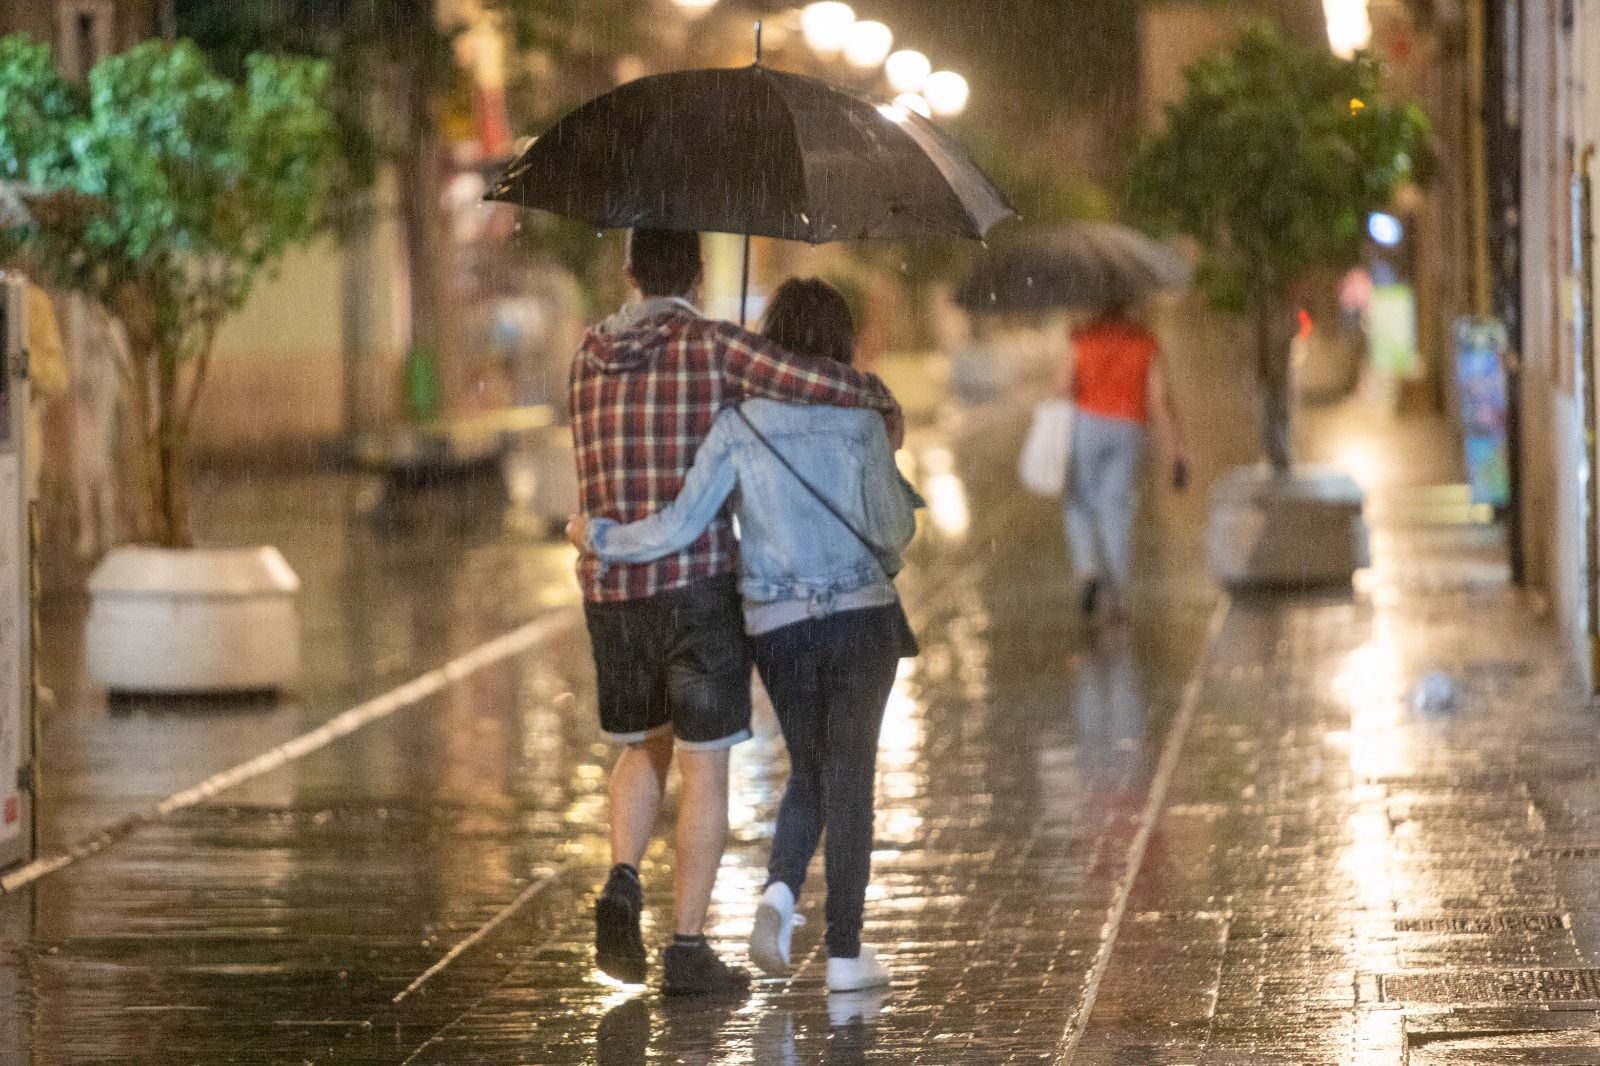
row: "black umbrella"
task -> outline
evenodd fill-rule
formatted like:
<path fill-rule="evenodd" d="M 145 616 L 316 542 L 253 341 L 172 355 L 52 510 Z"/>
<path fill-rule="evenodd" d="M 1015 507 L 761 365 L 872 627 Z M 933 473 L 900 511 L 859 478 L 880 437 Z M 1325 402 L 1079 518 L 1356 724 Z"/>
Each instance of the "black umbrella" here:
<path fill-rule="evenodd" d="M 557 122 L 514 161 L 486 198 L 574 217 L 599 228 L 637 227 L 756 235 L 816 243 L 851 239 L 982 238 L 995 224 L 1014 213 L 1002 194 L 935 124 L 903 107 L 874 103 L 818 79 L 769 69 L 757 63 L 747 68 L 694 70 L 641 78 L 590 101 Z"/>
<path fill-rule="evenodd" d="M 988 250 L 955 293 L 956 303 L 969 311 L 1001 313 L 1043 312 L 1056 309 L 1105 306 L 1134 299 L 1156 290 L 1180 288 L 1190 280 L 1190 266 L 1176 250 L 1133 229 L 1112 223 L 1077 222 L 1032 233 L 1009 246 Z"/>

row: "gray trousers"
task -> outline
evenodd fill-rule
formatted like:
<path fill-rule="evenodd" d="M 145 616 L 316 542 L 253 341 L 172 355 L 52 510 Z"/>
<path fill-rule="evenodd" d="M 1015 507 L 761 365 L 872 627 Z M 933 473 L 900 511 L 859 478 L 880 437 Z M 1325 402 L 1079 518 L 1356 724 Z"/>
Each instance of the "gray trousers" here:
<path fill-rule="evenodd" d="M 1143 425 L 1079 411 L 1075 416 L 1064 506 L 1066 533 L 1076 575 L 1080 581 L 1095 578 L 1112 582 L 1119 589 L 1127 588 L 1130 578 L 1132 529 L 1138 503 L 1137 481 L 1147 433 Z"/>

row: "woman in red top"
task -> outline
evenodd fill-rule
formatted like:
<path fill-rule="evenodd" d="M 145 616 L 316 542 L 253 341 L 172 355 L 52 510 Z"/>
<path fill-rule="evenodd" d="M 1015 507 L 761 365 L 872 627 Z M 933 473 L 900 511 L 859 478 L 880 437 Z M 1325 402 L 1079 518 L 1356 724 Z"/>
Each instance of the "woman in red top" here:
<path fill-rule="evenodd" d="M 1102 606 L 1113 619 L 1124 614 L 1130 578 L 1132 527 L 1138 504 L 1137 478 L 1148 431 L 1152 427 L 1172 458 L 1173 487 L 1181 489 L 1187 482 L 1187 461 L 1154 336 L 1129 316 L 1127 304 L 1110 306 L 1070 335 L 1070 356 L 1062 363 L 1055 391 L 1076 404 L 1065 504 L 1065 525 L 1085 615 Z"/>

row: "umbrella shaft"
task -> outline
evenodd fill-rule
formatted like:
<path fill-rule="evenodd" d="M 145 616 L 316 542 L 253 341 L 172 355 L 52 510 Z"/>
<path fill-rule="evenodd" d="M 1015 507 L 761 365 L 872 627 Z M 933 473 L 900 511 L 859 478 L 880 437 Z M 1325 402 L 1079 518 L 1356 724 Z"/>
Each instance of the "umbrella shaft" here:
<path fill-rule="evenodd" d="M 747 307 L 750 273 L 751 247 L 752 237 L 746 233 L 743 243 L 743 256 L 739 316 L 740 326 L 748 325 Z"/>
<path fill-rule="evenodd" d="M 740 326 L 748 325 L 747 308 L 751 251 L 751 236 L 747 233 L 744 237 L 740 303 Z M 755 38 L 755 61 L 758 65 L 763 57 L 763 46 L 762 41 L 763 25 L 761 20 L 756 20 L 754 28 Z"/>

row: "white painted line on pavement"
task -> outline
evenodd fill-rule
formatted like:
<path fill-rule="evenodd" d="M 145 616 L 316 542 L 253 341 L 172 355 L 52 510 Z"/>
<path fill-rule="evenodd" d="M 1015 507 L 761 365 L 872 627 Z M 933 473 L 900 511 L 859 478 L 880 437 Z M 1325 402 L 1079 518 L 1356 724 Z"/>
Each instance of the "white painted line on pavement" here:
<path fill-rule="evenodd" d="M 284 766 L 358 730 L 425 699 L 479 671 L 532 648 L 575 623 L 578 613 L 561 609 L 539 617 L 377 697 L 346 710 L 319 727 L 213 776 L 105 827 L 61 852 L 39 858 L 0 878 L 0 893 L 10 893 L 101 851 L 145 825 L 180 810 L 200 804 L 222 792 Z"/>
<path fill-rule="evenodd" d="M 1231 600 L 1224 594 L 1214 611 L 1193 672 L 1186 685 L 1179 708 L 1170 727 L 1140 815 L 1139 826 L 1127 850 L 1121 879 L 1116 888 L 1102 930 L 1101 942 L 1091 968 L 1081 1001 L 1069 1022 L 1056 1056 L 1056 1062 L 1063 1066 L 1071 1063 L 1087 1026 L 1154 829 L 1164 809 L 1167 793 L 1183 750 L 1206 674 L 1211 664 L 1214 649 L 1230 610 Z"/>
<path fill-rule="evenodd" d="M 470 935 L 457 944 L 439 960 L 420 975 L 406 988 L 392 998 L 392 1003 L 398 1004 L 447 967 L 501 924 L 508 919 L 535 896 L 561 876 L 566 870 L 559 868 L 544 872 L 524 889 L 519 895 Z"/>

